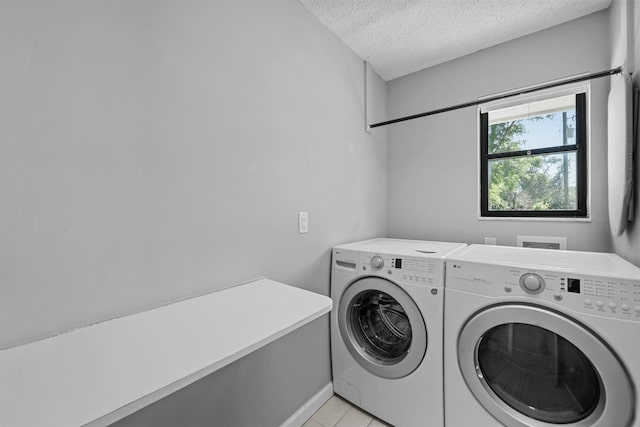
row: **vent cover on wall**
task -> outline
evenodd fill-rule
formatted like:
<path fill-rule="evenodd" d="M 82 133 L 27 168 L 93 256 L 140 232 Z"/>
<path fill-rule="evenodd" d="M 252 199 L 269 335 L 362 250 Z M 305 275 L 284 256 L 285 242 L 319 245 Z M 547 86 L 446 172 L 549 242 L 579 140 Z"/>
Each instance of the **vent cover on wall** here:
<path fill-rule="evenodd" d="M 517 247 L 525 247 L 545 249 L 556 249 L 567 250 L 567 237 L 541 236 L 533 236 L 517 235 Z"/>

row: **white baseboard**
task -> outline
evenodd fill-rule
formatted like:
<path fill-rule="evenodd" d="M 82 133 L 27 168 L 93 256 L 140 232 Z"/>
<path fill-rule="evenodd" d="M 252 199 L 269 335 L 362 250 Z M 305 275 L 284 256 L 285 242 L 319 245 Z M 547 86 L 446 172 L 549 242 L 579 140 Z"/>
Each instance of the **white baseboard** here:
<path fill-rule="evenodd" d="M 319 391 L 284 422 L 280 427 L 300 427 L 325 403 L 333 396 L 333 385 L 331 382 Z"/>

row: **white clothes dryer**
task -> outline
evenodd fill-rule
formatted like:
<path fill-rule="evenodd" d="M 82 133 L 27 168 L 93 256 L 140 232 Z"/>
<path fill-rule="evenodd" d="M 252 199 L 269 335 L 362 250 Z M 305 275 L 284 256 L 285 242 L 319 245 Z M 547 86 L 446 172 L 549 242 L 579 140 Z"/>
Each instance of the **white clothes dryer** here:
<path fill-rule="evenodd" d="M 445 302 L 444 356 L 445 368 L 445 418 L 447 427 L 491 426 L 570 427 L 639 427 L 640 421 L 636 413 L 640 403 L 635 385 L 640 379 L 640 269 L 613 254 L 477 245 L 471 245 L 447 259 Z"/>
<path fill-rule="evenodd" d="M 331 315 L 331 349 L 334 392 L 379 418 L 398 427 L 428 426 L 443 427 L 443 388 L 442 355 L 444 257 L 467 244 L 393 239 L 375 239 L 334 247 L 332 257 L 331 294 L 335 307 Z"/>

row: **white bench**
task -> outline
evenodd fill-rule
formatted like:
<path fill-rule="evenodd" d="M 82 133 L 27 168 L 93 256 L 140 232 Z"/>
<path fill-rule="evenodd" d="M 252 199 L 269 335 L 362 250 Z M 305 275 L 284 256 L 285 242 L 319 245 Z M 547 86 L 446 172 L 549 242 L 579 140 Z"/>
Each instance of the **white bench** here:
<path fill-rule="evenodd" d="M 256 281 L 146 311 L 85 327 L 45 339 L 0 351 L 0 426 L 32 427 L 106 426 L 229 364 L 330 311 L 333 303 L 328 297 L 266 279 Z"/>

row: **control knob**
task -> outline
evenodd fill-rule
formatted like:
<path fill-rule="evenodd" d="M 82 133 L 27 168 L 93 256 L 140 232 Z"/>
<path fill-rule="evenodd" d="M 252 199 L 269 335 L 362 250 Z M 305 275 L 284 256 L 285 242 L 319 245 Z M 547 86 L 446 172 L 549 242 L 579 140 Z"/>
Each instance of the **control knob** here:
<path fill-rule="evenodd" d="M 371 268 L 377 271 L 380 270 L 384 267 L 384 260 L 381 256 L 377 255 L 376 255 L 371 258 L 370 262 Z"/>
<path fill-rule="evenodd" d="M 538 275 L 534 273 L 525 273 L 520 278 L 520 285 L 524 291 L 530 294 L 536 294 L 541 292 L 544 290 L 545 284 L 544 279 Z"/>

